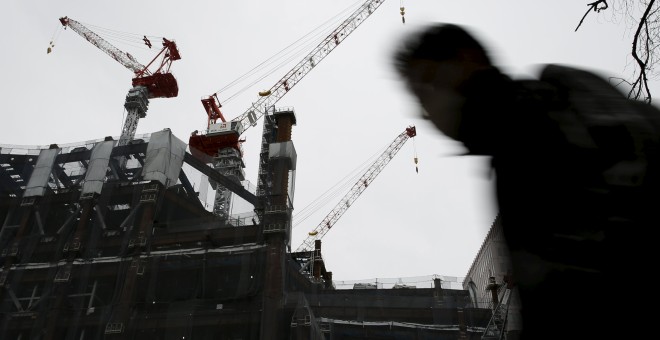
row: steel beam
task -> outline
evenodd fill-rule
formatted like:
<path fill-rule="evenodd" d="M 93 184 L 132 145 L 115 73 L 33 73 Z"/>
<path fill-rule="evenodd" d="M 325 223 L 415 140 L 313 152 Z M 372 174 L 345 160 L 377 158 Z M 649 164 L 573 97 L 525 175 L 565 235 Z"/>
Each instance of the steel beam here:
<path fill-rule="evenodd" d="M 209 167 L 202 161 L 194 157 L 190 153 L 186 152 L 184 158 L 184 162 L 196 169 L 221 185 L 225 187 L 257 208 L 261 207 L 261 202 L 256 196 L 247 190 L 240 184 L 230 179 Z"/>

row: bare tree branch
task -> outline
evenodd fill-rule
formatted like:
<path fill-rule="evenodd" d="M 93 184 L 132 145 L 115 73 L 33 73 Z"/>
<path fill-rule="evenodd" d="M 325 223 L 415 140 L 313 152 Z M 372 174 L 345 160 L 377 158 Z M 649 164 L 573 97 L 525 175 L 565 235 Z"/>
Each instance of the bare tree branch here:
<path fill-rule="evenodd" d="M 587 4 L 588 8 L 574 31 L 579 29 L 590 12 L 600 12 L 611 7 L 614 21 L 618 21 L 617 17 L 626 23 L 626 29 L 632 37 L 632 47 L 629 60 L 633 67 L 631 80 L 626 82 L 630 87 L 626 90 L 629 98 L 639 100 L 649 103 L 653 100 L 649 86 L 649 80 L 660 75 L 656 67 L 660 59 L 660 3 L 653 0 L 640 0 L 636 1 L 622 0 L 617 1 L 587 0 L 592 2 Z M 620 82 L 616 85 L 620 85 L 624 82 Z"/>
<path fill-rule="evenodd" d="M 610 83 L 614 83 L 611 81 L 615 80 L 619 80 L 618 81 L 616 84 L 612 85 L 616 87 L 624 83 L 628 84 L 628 85 L 632 86 L 632 84 L 630 82 L 623 78 L 617 77 L 609 77 L 608 79 Z"/>
<path fill-rule="evenodd" d="M 590 11 L 599 12 L 608 8 L 609 7 L 606 0 L 598 0 L 590 4 L 586 5 L 590 7 L 585 13 L 575 30 L 576 32 L 582 24 L 587 15 L 588 15 Z M 600 4 L 604 5 L 602 7 L 598 7 L 599 3 Z"/>
<path fill-rule="evenodd" d="M 648 62 L 650 57 L 650 35 L 648 29 L 648 22 L 647 22 L 649 13 L 655 1 L 656 0 L 650 0 L 645 11 L 640 20 L 633 40 L 632 53 L 633 58 L 635 59 L 640 69 L 638 77 L 633 83 L 633 85 L 629 93 L 629 97 L 640 98 L 642 89 L 646 92 L 645 102 L 650 103 L 652 99 L 650 91 L 648 87 L 648 82 L 647 71 L 649 68 Z M 643 53 L 646 60 L 642 61 L 638 54 L 638 43 L 640 39 L 640 34 L 643 28 L 645 29 L 644 42 L 644 48 Z"/>

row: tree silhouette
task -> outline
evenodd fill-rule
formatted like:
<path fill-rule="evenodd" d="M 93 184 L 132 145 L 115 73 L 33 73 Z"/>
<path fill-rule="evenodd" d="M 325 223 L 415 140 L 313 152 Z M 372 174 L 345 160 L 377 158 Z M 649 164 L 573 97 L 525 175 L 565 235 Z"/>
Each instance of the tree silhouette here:
<path fill-rule="evenodd" d="M 655 0 L 640 0 L 636 1 L 626 0 L 603 0 L 598 0 L 587 4 L 588 8 L 575 30 L 579 29 L 588 15 L 593 12 L 598 13 L 610 9 L 615 19 L 623 20 L 631 30 L 635 30 L 632 42 L 631 54 L 635 61 L 635 65 L 631 81 L 625 81 L 631 86 L 627 97 L 645 101 L 649 104 L 653 99 L 648 84 L 649 79 L 658 75 L 657 71 L 654 66 L 658 63 L 658 38 L 660 38 L 660 9 Z"/>

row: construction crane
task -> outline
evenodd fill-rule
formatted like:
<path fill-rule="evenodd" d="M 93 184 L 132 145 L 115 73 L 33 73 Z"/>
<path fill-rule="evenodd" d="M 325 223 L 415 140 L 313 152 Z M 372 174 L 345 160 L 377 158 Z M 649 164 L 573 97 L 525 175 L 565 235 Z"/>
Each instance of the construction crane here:
<path fill-rule="evenodd" d="M 201 100 L 207 116 L 207 130 L 200 132 L 194 130 L 189 139 L 189 144 L 192 154 L 201 159 L 210 157 L 214 158 L 213 165 L 216 170 L 227 176 L 232 177 L 239 181 L 243 180 L 242 173 L 242 153 L 240 136 L 251 126 L 256 126 L 258 120 L 301 80 L 376 10 L 383 4 L 385 0 L 367 0 L 335 29 L 320 43 L 269 89 L 259 93 L 259 99 L 255 102 L 242 114 L 228 122 L 220 110 L 222 106 L 219 101 L 216 93 Z M 219 209 L 214 208 L 214 213 L 222 218 L 229 216 L 229 200 L 231 196 L 227 189 L 219 185 L 216 188 L 216 201 L 219 196 L 225 203 L 217 205 Z"/>
<path fill-rule="evenodd" d="M 163 98 L 176 97 L 178 93 L 178 87 L 176 79 L 170 72 L 172 62 L 181 58 L 175 42 L 164 38 L 162 43 L 163 47 L 160 51 L 146 66 L 141 64 L 131 55 L 120 50 L 79 22 L 67 17 L 63 17 L 59 19 L 65 30 L 67 26 L 105 53 L 133 72 L 135 76 L 132 80 L 132 87 L 126 96 L 124 105 L 127 112 L 118 145 L 124 145 L 134 138 L 139 118 L 145 118 L 150 98 Z M 144 41 L 149 47 L 151 43 L 145 36 Z M 148 69 L 153 65 L 157 66 L 153 72 Z"/>
<path fill-rule="evenodd" d="M 295 252 L 300 252 L 314 249 L 314 244 L 316 240 L 320 240 L 332 227 L 371 183 L 409 139 L 416 136 L 416 128 L 413 126 L 409 126 L 400 134 L 395 139 L 358 180 L 349 191 L 326 216 L 316 227 L 313 231 L 309 232 L 308 236 L 296 250 Z"/>

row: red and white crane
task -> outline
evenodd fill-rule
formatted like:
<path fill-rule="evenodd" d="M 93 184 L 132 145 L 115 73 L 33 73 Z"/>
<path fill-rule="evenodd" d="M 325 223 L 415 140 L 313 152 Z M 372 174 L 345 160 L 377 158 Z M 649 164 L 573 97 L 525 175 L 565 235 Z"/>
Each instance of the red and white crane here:
<path fill-rule="evenodd" d="M 162 43 L 163 47 L 160 51 L 146 66 L 141 64 L 131 55 L 118 49 L 100 36 L 79 22 L 67 17 L 58 19 L 66 30 L 67 26 L 105 53 L 133 72 L 135 76 L 132 80 L 132 88 L 126 96 L 125 105 L 127 113 L 118 145 L 124 145 L 134 138 L 139 118 L 145 118 L 148 107 L 148 100 L 152 98 L 163 98 L 176 97 L 178 93 L 178 85 L 176 79 L 170 72 L 172 62 L 181 58 L 175 42 L 164 38 Z M 157 68 L 152 71 L 148 69 L 153 66 Z M 144 37 L 145 43 L 152 44 Z"/>
<path fill-rule="evenodd" d="M 227 123 L 221 110 L 221 106 L 216 93 L 202 100 L 208 119 L 206 132 L 201 134 L 195 134 L 190 137 L 190 146 L 212 157 L 218 154 L 219 149 L 227 147 L 239 148 L 239 137 L 251 126 L 255 126 L 257 121 L 265 114 L 266 109 L 274 105 L 286 94 L 346 38 L 370 16 L 386 0 L 367 0 L 335 29 L 329 34 L 311 51 L 305 56 L 289 71 L 268 90 L 260 92 L 260 98 L 255 102 L 243 113 Z M 216 122 L 219 118 L 221 123 Z"/>
<path fill-rule="evenodd" d="M 220 109 L 222 106 L 219 101 L 216 93 L 201 100 L 207 116 L 207 129 L 201 132 L 197 131 L 193 132 L 189 139 L 189 144 L 192 154 L 202 159 L 210 157 L 220 158 L 213 162 L 216 169 L 225 175 L 236 176 L 242 174 L 242 169 L 238 169 L 242 164 L 242 156 L 240 136 L 251 126 L 256 126 L 257 121 L 264 115 L 268 108 L 273 106 L 296 85 L 316 66 L 383 4 L 386 0 L 367 0 L 324 39 L 268 90 L 259 93 L 259 99 L 251 104 L 245 112 L 230 121 L 226 120 Z M 220 205 L 222 211 L 213 210 L 218 216 L 225 217 L 229 214 L 229 207 L 228 200 L 230 196 L 228 190 L 218 185 L 216 189 L 216 202 L 220 196 L 226 202 Z"/>
<path fill-rule="evenodd" d="M 320 240 L 334 225 L 353 203 L 358 198 L 403 146 L 409 139 L 416 136 L 416 128 L 413 126 L 409 126 L 400 134 L 395 139 L 358 180 L 349 191 L 314 229 L 314 230 L 308 233 L 308 236 L 296 250 L 295 252 L 300 252 L 314 249 L 315 240 Z"/>

